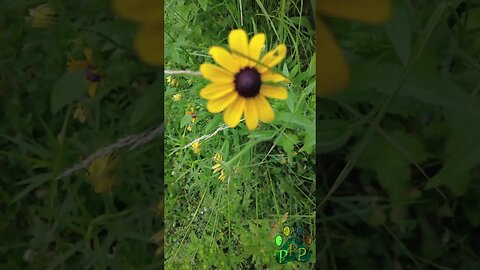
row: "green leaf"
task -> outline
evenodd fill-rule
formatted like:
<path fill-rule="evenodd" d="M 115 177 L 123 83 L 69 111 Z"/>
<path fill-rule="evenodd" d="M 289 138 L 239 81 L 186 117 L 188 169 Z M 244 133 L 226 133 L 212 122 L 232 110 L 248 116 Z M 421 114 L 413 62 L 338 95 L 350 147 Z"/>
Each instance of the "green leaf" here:
<path fill-rule="evenodd" d="M 287 154 L 289 160 L 291 160 L 293 158 L 294 146 L 299 143 L 299 140 L 297 136 L 293 134 L 289 133 L 284 133 L 279 137 L 277 145 L 278 143 L 278 145 L 283 147 L 284 150 Z"/>
<path fill-rule="evenodd" d="M 158 107 L 163 103 L 162 80 L 157 79 L 154 83 L 144 89 L 144 92 L 142 96 L 136 100 L 133 106 L 133 110 L 129 121 L 130 126 L 134 126 L 139 123 L 142 119 L 147 118 L 153 114 L 160 114 L 162 110 Z"/>
<path fill-rule="evenodd" d="M 321 153 L 325 153 L 333 151 L 344 145 L 352 135 L 351 132 L 350 123 L 345 120 L 336 119 L 332 120 L 319 120 L 317 123 L 318 128 L 317 145 L 317 152 Z"/>
<path fill-rule="evenodd" d="M 296 95 L 295 92 L 290 89 L 287 88 L 286 90 L 288 91 L 288 96 L 286 100 L 286 103 L 288 107 L 290 112 L 293 112 L 295 108 Z"/>
<path fill-rule="evenodd" d="M 386 27 L 387 33 L 395 49 L 395 50 L 403 64 L 406 65 L 410 58 L 411 54 L 412 36 L 410 24 L 410 20 L 409 11 L 405 0 L 394 0 L 392 9 L 394 12 L 393 17 L 389 24 Z"/>
<path fill-rule="evenodd" d="M 198 0 L 198 2 L 202 9 L 205 11 L 207 10 L 209 0 Z"/>
<path fill-rule="evenodd" d="M 425 189 L 430 189 L 442 185 L 447 187 L 457 196 L 462 196 L 467 192 L 471 178 L 470 175 L 472 169 L 480 163 L 480 145 L 477 143 L 480 136 L 480 118 L 470 114 L 464 114 L 463 112 L 455 110 L 446 110 L 444 113 L 446 119 L 451 127 L 452 133 L 448 140 L 445 152 L 445 162 L 442 168 L 427 184 Z"/>
<path fill-rule="evenodd" d="M 180 127 L 182 128 L 190 124 L 191 124 L 192 120 L 192 119 L 191 115 L 187 114 L 185 114 L 182 118 L 180 123 Z"/>
<path fill-rule="evenodd" d="M 480 102 L 471 99 L 466 92 L 461 86 L 451 80 L 435 74 L 422 73 L 412 75 L 406 82 L 404 86 L 398 94 L 399 96 L 410 97 L 423 103 L 441 107 L 450 110 L 458 111 L 464 114 L 471 114 L 480 117 Z M 352 87 L 347 90 L 343 95 L 340 95 L 336 98 L 347 99 L 356 95 L 360 96 L 366 90 L 374 88 L 379 92 L 386 94 L 393 90 L 398 85 L 402 71 L 402 67 L 398 65 L 386 64 L 382 64 L 375 62 L 358 64 L 353 70 L 352 77 Z"/>
<path fill-rule="evenodd" d="M 398 149 L 392 144 L 386 140 L 383 136 L 375 135 L 365 149 L 360 155 L 357 162 L 357 166 L 361 168 L 371 170 L 376 172 L 378 182 L 391 197 L 393 203 L 401 203 L 408 199 L 407 194 L 408 183 L 411 172 L 409 159 Z M 428 155 L 422 143 L 419 138 L 413 135 L 408 135 L 401 131 L 396 130 L 388 134 L 390 138 L 394 140 L 397 144 L 401 146 L 404 151 L 414 158 L 417 163 L 425 161 Z"/>
<path fill-rule="evenodd" d="M 222 119 L 222 115 L 220 114 L 216 114 L 213 118 L 213 119 L 209 121 L 207 125 L 205 127 L 205 133 L 209 133 L 212 132 L 218 128 L 220 123 Z"/>
<path fill-rule="evenodd" d="M 277 112 L 276 115 L 275 122 L 281 122 L 288 123 L 288 126 L 292 126 L 292 128 L 295 128 L 295 126 L 300 126 L 306 129 L 307 132 L 315 132 L 315 124 L 311 120 L 304 116 L 296 115 L 293 114 L 289 112 Z"/>
<path fill-rule="evenodd" d="M 62 76 L 57 82 L 54 87 L 51 93 L 51 111 L 53 115 L 65 106 L 87 94 L 88 87 L 88 83 L 83 72 L 84 71 L 69 71 Z"/>
<path fill-rule="evenodd" d="M 254 139 L 256 138 L 264 140 L 269 140 L 273 138 L 275 134 L 275 131 L 271 130 L 262 130 L 260 131 L 256 131 L 251 133 L 248 137 L 249 138 Z"/>

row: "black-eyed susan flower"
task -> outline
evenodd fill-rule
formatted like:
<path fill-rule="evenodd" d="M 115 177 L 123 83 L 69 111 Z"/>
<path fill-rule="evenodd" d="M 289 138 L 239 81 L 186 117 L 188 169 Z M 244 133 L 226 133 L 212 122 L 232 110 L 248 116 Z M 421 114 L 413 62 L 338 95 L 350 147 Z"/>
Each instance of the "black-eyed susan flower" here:
<path fill-rule="evenodd" d="M 261 51 L 264 46 L 266 37 L 263 33 L 256 34 L 249 42 L 247 34 L 243 29 L 231 30 L 228 41 L 230 51 L 218 46 L 211 47 L 209 53 L 219 66 L 209 63 L 205 63 L 200 66 L 200 71 L 204 77 L 212 82 L 200 90 L 200 96 L 208 100 L 207 110 L 212 113 L 218 113 L 223 111 L 224 122 L 230 127 L 236 127 L 244 113 L 248 130 L 257 129 L 259 121 L 266 123 L 273 121 L 275 116 L 274 112 L 267 99 L 271 98 L 285 100 L 288 96 L 287 90 L 282 86 L 267 83 L 276 83 L 288 80 L 283 76 L 271 70 L 285 58 L 287 50 L 285 44 L 280 44 L 261 57 Z"/>
<path fill-rule="evenodd" d="M 177 102 L 181 100 L 182 99 L 182 95 L 179 93 L 175 94 L 174 94 L 172 98 L 173 100 Z"/>
<path fill-rule="evenodd" d="M 84 106 L 85 105 L 78 104 L 75 109 L 73 116 L 73 118 L 81 123 L 85 123 L 89 115 L 89 111 L 88 107 Z"/>
<path fill-rule="evenodd" d="M 220 173 L 218 179 L 222 181 L 223 181 L 227 178 L 226 177 L 225 171 L 219 161 L 223 161 L 223 157 L 220 153 L 216 153 L 213 158 L 213 159 L 215 162 L 214 166 L 212 166 L 213 174 Z"/>
<path fill-rule="evenodd" d="M 390 0 L 323 0 L 317 2 L 316 10 L 317 14 L 316 26 L 317 30 L 317 69 L 319 76 L 317 76 L 317 96 L 326 96 L 331 95 L 346 87 L 349 81 L 349 67 L 335 39 L 322 20 L 323 16 L 335 17 L 361 21 L 369 23 L 381 23 L 386 21 L 391 15 L 391 4 Z"/>
<path fill-rule="evenodd" d="M 53 22 L 56 16 L 56 13 L 51 5 L 47 3 L 43 3 L 34 8 L 30 9 L 29 10 L 29 15 L 27 18 L 31 23 L 32 27 L 37 28 L 46 28 L 50 26 Z"/>
<path fill-rule="evenodd" d="M 116 181 L 115 177 L 113 175 L 112 170 L 116 163 L 116 159 L 109 155 L 105 156 L 99 157 L 92 161 L 88 168 L 88 179 L 93 185 L 96 193 L 100 193 L 108 191 L 115 185 Z"/>
<path fill-rule="evenodd" d="M 194 153 L 196 154 L 200 154 L 201 150 L 201 145 L 200 141 L 196 141 L 192 143 L 191 147 Z"/>
<path fill-rule="evenodd" d="M 174 78 L 171 75 L 167 77 L 167 81 L 170 85 L 170 86 L 174 87 L 178 87 L 179 86 L 179 82 L 178 80 Z"/>
<path fill-rule="evenodd" d="M 88 48 L 84 50 L 84 55 L 86 60 L 72 60 L 68 61 L 67 66 L 67 70 L 79 70 L 85 72 L 85 77 L 88 82 L 88 93 L 90 97 L 94 98 L 98 87 L 98 83 L 100 82 L 102 78 L 96 67 L 95 63 L 93 61 L 93 53 L 92 49 Z"/>
<path fill-rule="evenodd" d="M 186 114 L 191 116 L 191 122 L 194 123 L 196 122 L 197 118 L 197 116 L 196 115 L 193 107 L 191 107 L 189 111 L 186 112 Z"/>
<path fill-rule="evenodd" d="M 114 11 L 117 15 L 126 19 L 140 24 L 140 28 L 136 37 L 134 46 L 140 58 L 148 64 L 159 66 L 163 64 L 163 12 L 163 2 L 160 0 L 113 0 L 112 2 Z"/>

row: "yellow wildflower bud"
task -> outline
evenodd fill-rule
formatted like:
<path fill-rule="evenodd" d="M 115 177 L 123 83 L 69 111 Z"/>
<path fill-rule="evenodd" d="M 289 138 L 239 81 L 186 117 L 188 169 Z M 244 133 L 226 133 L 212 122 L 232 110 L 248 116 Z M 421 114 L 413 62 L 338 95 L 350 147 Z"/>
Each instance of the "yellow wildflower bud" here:
<path fill-rule="evenodd" d="M 201 145 L 199 141 L 195 141 L 191 146 L 193 151 L 195 154 L 199 154 L 201 150 Z"/>
<path fill-rule="evenodd" d="M 37 28 L 46 28 L 50 26 L 53 21 L 56 14 L 53 9 L 48 3 L 45 3 L 31 9 L 29 9 L 29 17 L 26 18 L 31 21 L 32 27 Z"/>

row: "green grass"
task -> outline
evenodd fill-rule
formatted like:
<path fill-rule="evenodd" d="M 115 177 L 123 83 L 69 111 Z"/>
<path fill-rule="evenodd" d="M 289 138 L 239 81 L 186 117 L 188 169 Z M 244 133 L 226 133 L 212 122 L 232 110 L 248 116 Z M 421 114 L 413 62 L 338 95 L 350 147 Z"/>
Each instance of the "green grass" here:
<path fill-rule="evenodd" d="M 167 82 L 165 94 L 166 126 L 165 137 L 165 168 L 165 245 L 167 269 L 190 269 L 195 266 L 205 270 L 215 266 L 221 269 L 244 269 L 255 268 L 282 269 L 286 266 L 275 262 L 276 247 L 274 237 L 280 233 L 284 225 L 300 225 L 315 235 L 315 190 L 314 155 L 315 74 L 314 31 L 312 18 L 305 12 L 309 4 L 302 1 L 201 1 L 195 2 L 165 1 L 165 61 L 167 70 L 198 70 L 201 63 L 213 61 L 207 54 L 209 47 L 216 45 L 225 45 L 229 31 L 238 28 L 246 30 L 250 38 L 256 33 L 266 33 L 268 51 L 280 43 L 286 43 L 288 50 L 287 57 L 277 68 L 292 81 L 287 86 L 289 97 L 287 101 L 273 101 L 276 118 L 273 123 L 261 125 L 258 130 L 249 132 L 244 123 L 232 129 L 222 129 L 223 120 L 221 114 L 212 115 L 205 109 L 206 101 L 199 98 L 198 91 L 209 82 L 201 77 L 189 75 L 170 75 L 178 84 Z M 211 168 L 215 164 L 212 157 L 218 152 L 228 164 L 225 171 L 230 171 L 225 181 L 221 181 Z M 289 263 L 286 267 L 311 269 L 316 258 L 312 257 L 309 263 Z M 201 142 L 201 153 L 195 154 L 189 145 L 193 140 L 206 137 Z M 193 106 L 197 120 L 193 124 L 190 115 L 186 114 Z M 280 226 L 276 225 L 285 213 L 289 213 L 287 221 Z M 182 99 L 178 102 L 173 100 L 174 94 L 182 94 Z"/>

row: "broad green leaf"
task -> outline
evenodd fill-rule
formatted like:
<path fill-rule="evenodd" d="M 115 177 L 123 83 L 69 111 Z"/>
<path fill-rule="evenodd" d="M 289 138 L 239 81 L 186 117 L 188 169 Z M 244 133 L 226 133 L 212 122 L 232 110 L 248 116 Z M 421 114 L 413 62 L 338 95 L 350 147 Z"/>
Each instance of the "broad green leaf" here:
<path fill-rule="evenodd" d="M 405 0 L 393 0 L 393 17 L 389 24 L 386 27 L 387 33 L 395 49 L 395 50 L 403 64 L 406 65 L 410 58 L 411 53 L 412 37 L 411 29 L 410 24 L 410 20 L 409 11 Z"/>
<path fill-rule="evenodd" d="M 271 130 L 263 130 L 259 131 L 256 131 L 252 133 L 247 137 L 251 138 L 268 139 L 269 139 L 273 138 L 275 134 L 275 131 Z"/>
<path fill-rule="evenodd" d="M 315 132 L 315 124 L 311 120 L 304 116 L 295 115 L 289 112 L 277 112 L 276 115 L 275 122 L 280 122 L 289 123 L 289 127 L 291 124 L 292 128 L 295 128 L 295 126 L 300 126 L 306 129 L 307 132 Z"/>
<path fill-rule="evenodd" d="M 54 114 L 65 106 L 87 94 L 88 84 L 84 72 L 80 71 L 70 71 L 66 73 L 58 80 L 51 93 L 51 112 Z"/>
<path fill-rule="evenodd" d="M 215 114 L 212 120 L 208 121 L 207 125 L 205 127 L 205 133 L 209 133 L 212 132 L 218 128 L 222 120 L 222 115 L 220 114 Z"/>
<path fill-rule="evenodd" d="M 442 168 L 427 184 L 425 188 L 430 189 L 442 185 L 447 187 L 457 196 L 463 196 L 467 190 L 471 179 L 470 174 L 472 169 L 480 163 L 480 146 L 478 142 L 480 135 L 480 117 L 470 114 L 464 114 L 463 112 L 455 110 L 446 110 L 444 114 L 451 128 L 451 136 L 449 137 L 445 151 L 445 162 Z"/>
<path fill-rule="evenodd" d="M 289 159 L 290 160 L 293 158 L 294 146 L 299 143 L 299 140 L 297 136 L 293 134 L 289 133 L 283 133 L 278 140 L 277 144 L 280 146 L 282 146 L 285 152 L 286 152 Z"/>
<path fill-rule="evenodd" d="M 182 128 L 192 123 L 192 119 L 191 115 L 187 114 L 185 114 L 181 119 L 180 123 L 180 127 Z"/>
<path fill-rule="evenodd" d="M 472 114 L 480 117 L 480 102 L 472 100 L 461 86 L 451 80 L 435 74 L 422 73 L 421 75 L 415 74 L 408 78 L 398 95 L 412 98 L 423 103 L 441 107 L 449 110 L 453 110 L 461 112 L 465 114 Z M 360 96 L 364 91 L 374 89 L 379 92 L 386 94 L 394 90 L 399 84 L 402 67 L 398 65 L 386 64 L 381 64 L 374 62 L 361 64 L 359 63 L 352 74 L 352 86 L 342 95 L 337 96 L 338 99 L 345 100 L 357 96 L 366 101 L 366 98 Z M 367 97 L 373 98 L 374 94 L 369 91 Z"/>
<path fill-rule="evenodd" d="M 147 118 L 154 114 L 161 114 L 161 107 L 163 103 L 163 99 L 162 86 L 163 82 L 158 78 L 154 83 L 144 89 L 144 92 L 142 96 L 136 100 L 133 106 L 133 110 L 130 116 L 129 125 L 134 126 L 144 118 Z"/>
<path fill-rule="evenodd" d="M 325 153 L 333 151 L 344 145 L 352 135 L 351 132 L 350 123 L 345 120 L 335 119 L 333 120 L 319 120 L 317 123 L 318 134 L 316 143 L 317 147 L 317 152 L 321 153 Z"/>
<path fill-rule="evenodd" d="M 407 194 L 411 172 L 409 159 L 398 149 L 383 137 L 379 135 L 375 135 L 360 155 L 357 162 L 358 167 L 376 172 L 377 179 L 379 183 L 390 196 L 393 203 L 401 203 L 408 199 Z M 414 162 L 419 163 L 425 161 L 428 155 L 420 139 L 413 135 L 408 135 L 403 132 L 397 130 L 389 133 L 389 137 L 393 139 L 410 157 L 414 157 Z"/>
<path fill-rule="evenodd" d="M 291 91 L 293 90 L 287 88 L 288 93 L 288 97 L 287 97 L 286 101 L 285 101 L 288 107 L 290 112 L 293 112 L 295 109 L 296 96 L 295 91 Z"/>

